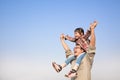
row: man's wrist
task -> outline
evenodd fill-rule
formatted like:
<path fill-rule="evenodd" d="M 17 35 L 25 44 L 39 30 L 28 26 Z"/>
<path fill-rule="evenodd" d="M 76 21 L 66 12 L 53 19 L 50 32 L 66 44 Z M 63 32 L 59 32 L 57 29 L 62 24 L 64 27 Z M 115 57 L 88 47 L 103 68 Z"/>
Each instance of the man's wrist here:
<path fill-rule="evenodd" d="M 65 38 L 60 38 L 60 40 L 65 40 Z"/>

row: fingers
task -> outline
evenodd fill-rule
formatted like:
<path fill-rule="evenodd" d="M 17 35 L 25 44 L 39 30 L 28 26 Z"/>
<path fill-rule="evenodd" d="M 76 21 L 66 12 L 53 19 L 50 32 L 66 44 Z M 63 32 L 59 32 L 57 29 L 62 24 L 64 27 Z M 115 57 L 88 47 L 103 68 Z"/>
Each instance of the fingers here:
<path fill-rule="evenodd" d="M 96 21 L 92 22 L 94 23 L 90 23 L 90 29 L 93 29 L 97 26 L 98 22 Z"/>
<path fill-rule="evenodd" d="M 60 35 L 60 39 L 65 39 L 65 35 L 63 33 Z"/>

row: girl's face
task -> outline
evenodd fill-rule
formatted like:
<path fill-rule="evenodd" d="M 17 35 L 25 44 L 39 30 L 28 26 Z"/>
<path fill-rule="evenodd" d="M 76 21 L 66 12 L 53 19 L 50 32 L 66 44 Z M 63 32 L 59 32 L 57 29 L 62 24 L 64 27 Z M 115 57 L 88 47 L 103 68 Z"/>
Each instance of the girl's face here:
<path fill-rule="evenodd" d="M 74 32 L 75 39 L 77 39 L 81 36 L 78 32 Z"/>

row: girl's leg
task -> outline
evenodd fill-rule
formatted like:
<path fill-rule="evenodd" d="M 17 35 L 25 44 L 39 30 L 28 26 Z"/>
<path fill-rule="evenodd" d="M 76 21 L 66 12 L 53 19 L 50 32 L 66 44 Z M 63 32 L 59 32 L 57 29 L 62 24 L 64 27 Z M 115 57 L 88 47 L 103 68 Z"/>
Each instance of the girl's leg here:
<path fill-rule="evenodd" d="M 67 65 L 72 61 L 76 59 L 75 55 L 70 55 L 65 61 L 66 66 Z"/>
<path fill-rule="evenodd" d="M 75 66 L 72 68 L 75 70 L 77 70 L 79 66 L 81 63 L 81 62 L 85 55 L 85 53 L 80 54 L 78 57 L 77 57 Z"/>
<path fill-rule="evenodd" d="M 62 65 L 61 63 L 62 68 L 66 67 L 70 62 L 76 58 L 74 55 L 70 55 L 65 61 Z"/>
<path fill-rule="evenodd" d="M 75 65 L 69 73 L 65 75 L 65 76 L 70 78 L 78 76 L 77 75 L 77 73 L 76 73 L 79 66 L 82 60 L 85 55 L 85 53 L 83 53 L 79 55 L 76 60 L 76 64 Z"/>

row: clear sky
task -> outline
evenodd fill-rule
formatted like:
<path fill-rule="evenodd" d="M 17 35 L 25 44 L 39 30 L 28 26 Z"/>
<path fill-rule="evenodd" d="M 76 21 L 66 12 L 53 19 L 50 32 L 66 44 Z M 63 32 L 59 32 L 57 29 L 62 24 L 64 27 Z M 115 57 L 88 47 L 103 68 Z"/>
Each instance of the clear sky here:
<path fill-rule="evenodd" d="M 71 36 L 74 36 L 73 32 L 75 28 L 79 27 L 83 27 L 85 31 L 89 28 L 89 24 L 95 20 L 97 20 L 99 23 L 95 30 L 96 36 L 96 45 L 97 49 L 96 51 L 96 55 L 94 59 L 94 63 L 92 69 L 92 80 L 120 80 L 120 44 L 120 30 L 120 0 L 0 0 L 0 80 L 62 80 L 68 80 L 68 79 L 64 77 L 64 74 L 68 72 L 70 69 L 70 65 L 67 67 L 61 72 L 59 74 L 55 72 L 51 65 L 51 61 L 55 61 L 60 64 L 60 63 L 64 62 L 65 58 L 65 54 L 59 39 L 61 33 L 68 34 Z M 72 50 L 75 44 L 70 42 L 66 41 Z"/>

